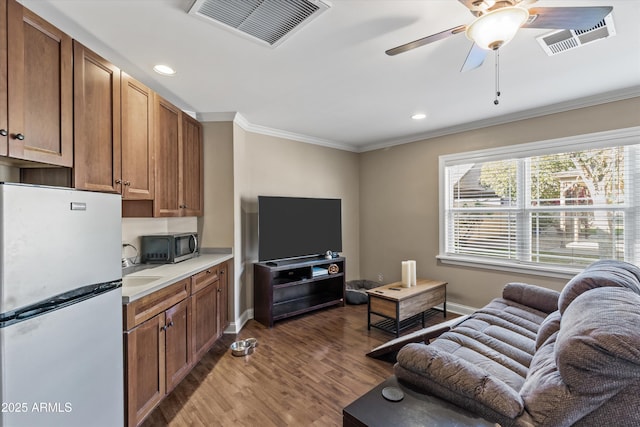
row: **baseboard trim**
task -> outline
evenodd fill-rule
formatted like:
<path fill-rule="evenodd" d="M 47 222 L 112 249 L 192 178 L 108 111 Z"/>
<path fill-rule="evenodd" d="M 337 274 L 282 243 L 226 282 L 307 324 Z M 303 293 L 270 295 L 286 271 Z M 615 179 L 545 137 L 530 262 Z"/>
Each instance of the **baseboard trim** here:
<path fill-rule="evenodd" d="M 240 317 L 233 322 L 231 322 L 229 326 L 225 329 L 224 334 L 238 334 L 240 331 L 249 320 L 253 318 L 253 308 L 244 311 Z"/>
<path fill-rule="evenodd" d="M 447 302 L 447 311 L 462 315 L 468 315 L 472 314 L 478 310 L 478 308 L 476 308 L 460 304 L 453 303 Z"/>

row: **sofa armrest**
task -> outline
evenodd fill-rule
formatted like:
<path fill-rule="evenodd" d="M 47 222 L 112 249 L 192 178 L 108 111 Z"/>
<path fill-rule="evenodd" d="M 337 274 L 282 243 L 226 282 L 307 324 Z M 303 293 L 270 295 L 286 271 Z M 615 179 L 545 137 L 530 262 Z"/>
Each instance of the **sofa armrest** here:
<path fill-rule="evenodd" d="M 513 419 L 524 411 L 524 403 L 518 392 L 495 376 L 478 366 L 466 360 L 428 345 L 420 344 L 408 344 L 400 350 L 397 357 L 398 365 L 407 370 L 423 377 L 433 382 L 446 391 L 447 395 L 440 397 L 456 402 L 466 399 L 471 399 L 504 416 Z"/>
<path fill-rule="evenodd" d="M 524 283 L 513 282 L 507 284 L 503 290 L 503 298 L 508 299 L 521 304 L 544 312 L 548 314 L 558 310 L 558 301 L 560 293 L 554 290 Z"/>

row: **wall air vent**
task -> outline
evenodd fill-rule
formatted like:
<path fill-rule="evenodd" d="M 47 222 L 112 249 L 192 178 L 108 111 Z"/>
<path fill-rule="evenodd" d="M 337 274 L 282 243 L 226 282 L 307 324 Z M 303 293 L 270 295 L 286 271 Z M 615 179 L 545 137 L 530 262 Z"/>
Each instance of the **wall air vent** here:
<path fill-rule="evenodd" d="M 577 48 L 598 40 L 600 40 L 616 35 L 612 15 L 610 14 L 593 27 L 587 30 L 557 30 L 547 34 L 537 37 L 538 42 L 546 53 L 551 56 Z"/>
<path fill-rule="evenodd" d="M 327 10 L 331 5 L 323 0 L 196 0 L 189 11 L 190 14 L 220 26 L 235 33 L 275 48 L 297 31 Z"/>

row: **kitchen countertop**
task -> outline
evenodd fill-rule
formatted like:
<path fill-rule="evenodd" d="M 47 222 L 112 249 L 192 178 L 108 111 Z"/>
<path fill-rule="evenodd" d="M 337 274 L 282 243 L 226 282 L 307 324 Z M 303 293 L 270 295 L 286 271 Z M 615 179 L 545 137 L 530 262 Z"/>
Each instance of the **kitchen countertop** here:
<path fill-rule="evenodd" d="M 123 304 L 128 304 L 142 297 L 152 293 L 207 268 L 221 263 L 233 258 L 232 253 L 217 253 L 213 254 L 201 254 L 197 257 L 174 264 L 160 264 L 155 267 L 152 267 L 123 276 L 122 295 L 122 300 Z"/>

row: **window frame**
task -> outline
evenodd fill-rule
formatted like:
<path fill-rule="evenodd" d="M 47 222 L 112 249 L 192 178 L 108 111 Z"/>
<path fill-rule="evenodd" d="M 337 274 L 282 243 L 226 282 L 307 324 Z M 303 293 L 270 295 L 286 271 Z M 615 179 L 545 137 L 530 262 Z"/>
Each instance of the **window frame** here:
<path fill-rule="evenodd" d="M 518 260 L 506 260 L 476 257 L 467 255 L 450 254 L 446 252 L 448 230 L 446 229 L 447 203 L 447 191 L 449 187 L 447 180 L 446 168 L 455 165 L 513 159 L 607 147 L 635 145 L 640 144 L 640 126 L 519 144 L 443 155 L 439 156 L 439 252 L 436 257 L 441 263 L 453 265 L 567 279 L 580 272 L 582 268 L 561 266 L 539 263 L 529 263 L 525 264 Z M 630 237 L 625 234 L 625 258 L 639 255 L 640 248 L 640 240 L 640 200 L 635 199 L 640 196 L 640 190 L 633 186 L 640 186 L 640 174 L 636 173 L 626 184 L 630 191 L 624 195 L 630 199 L 625 210 L 633 212 L 635 223 Z M 525 186 L 524 181 L 519 179 L 518 186 Z M 635 158 L 640 161 L 640 154 L 635 152 Z"/>

